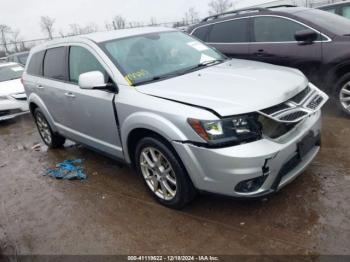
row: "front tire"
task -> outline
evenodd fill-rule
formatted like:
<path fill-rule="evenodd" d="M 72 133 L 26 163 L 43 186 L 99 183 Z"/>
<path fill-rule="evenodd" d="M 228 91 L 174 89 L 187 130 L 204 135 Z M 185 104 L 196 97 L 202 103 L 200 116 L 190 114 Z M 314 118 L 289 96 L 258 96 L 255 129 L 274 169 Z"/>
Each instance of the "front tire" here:
<path fill-rule="evenodd" d="M 339 79 L 339 80 L 336 85 L 336 89 L 335 96 L 338 107 L 345 113 L 349 116 L 350 116 L 350 73 L 348 73 Z"/>
<path fill-rule="evenodd" d="M 173 149 L 160 139 L 151 137 L 147 137 L 140 140 L 136 148 L 135 158 L 134 161 L 138 174 L 142 177 L 145 184 L 149 191 L 156 200 L 165 206 L 176 209 L 181 209 L 194 198 L 196 192 L 194 187 L 183 165 Z"/>
<path fill-rule="evenodd" d="M 65 142 L 65 138 L 53 132 L 46 118 L 42 112 L 39 108 L 36 108 L 34 112 L 34 118 L 40 135 L 44 143 L 50 148 L 58 148 L 63 146 Z"/>

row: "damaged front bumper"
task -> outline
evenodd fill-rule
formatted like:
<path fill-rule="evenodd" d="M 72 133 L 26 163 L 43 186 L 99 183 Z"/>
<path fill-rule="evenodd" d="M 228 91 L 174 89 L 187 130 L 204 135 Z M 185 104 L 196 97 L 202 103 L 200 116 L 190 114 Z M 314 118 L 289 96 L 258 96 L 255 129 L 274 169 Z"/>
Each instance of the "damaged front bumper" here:
<path fill-rule="evenodd" d="M 24 100 L 18 100 L 14 98 L 12 99 L 4 100 L 0 101 L 0 121 L 3 121 L 12 119 L 25 114 L 29 113 L 29 108 L 28 103 Z"/>
<path fill-rule="evenodd" d="M 305 119 L 292 130 L 285 135 L 277 139 L 271 139 L 266 137 L 261 140 L 254 142 L 226 148 L 214 149 L 206 148 L 184 143 L 173 142 L 173 145 L 184 164 L 197 190 L 235 197 L 252 198 L 259 197 L 276 192 L 291 182 L 306 169 L 316 156 L 320 149 L 321 115 L 321 111 L 317 112 Z"/>

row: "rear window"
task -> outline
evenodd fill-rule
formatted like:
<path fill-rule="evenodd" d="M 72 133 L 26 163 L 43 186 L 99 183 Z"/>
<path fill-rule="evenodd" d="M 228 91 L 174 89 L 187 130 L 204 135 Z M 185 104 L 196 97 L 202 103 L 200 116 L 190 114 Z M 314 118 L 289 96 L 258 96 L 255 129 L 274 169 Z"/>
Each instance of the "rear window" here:
<path fill-rule="evenodd" d="M 59 80 L 67 80 L 67 66 L 66 47 L 57 47 L 59 48 L 48 49 L 45 56 L 44 63 L 44 76 L 48 78 Z"/>
<path fill-rule="evenodd" d="M 43 51 L 41 52 L 40 52 L 33 54 L 30 60 L 27 71 L 28 74 L 40 76 L 42 75 L 42 64 L 45 52 Z"/>
<path fill-rule="evenodd" d="M 208 37 L 208 42 L 213 43 L 234 43 L 249 42 L 248 21 L 248 19 L 237 19 L 239 20 L 235 20 L 218 23 L 213 25 Z"/>

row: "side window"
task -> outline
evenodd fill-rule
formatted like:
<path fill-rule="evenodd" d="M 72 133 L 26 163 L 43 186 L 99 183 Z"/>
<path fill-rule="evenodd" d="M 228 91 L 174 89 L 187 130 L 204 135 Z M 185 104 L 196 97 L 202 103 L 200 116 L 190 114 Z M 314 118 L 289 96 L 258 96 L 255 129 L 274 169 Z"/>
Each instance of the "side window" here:
<path fill-rule="evenodd" d="M 44 60 L 44 77 L 60 80 L 67 80 L 67 75 L 66 54 L 66 48 L 64 47 L 59 47 L 57 48 L 47 49 L 46 54 Z"/>
<path fill-rule="evenodd" d="M 194 36 L 201 40 L 205 42 L 207 40 L 208 32 L 211 26 L 209 25 L 207 26 L 206 26 L 198 28 L 194 31 L 193 36 Z"/>
<path fill-rule="evenodd" d="M 330 8 L 329 9 L 325 9 L 323 10 L 331 13 L 334 13 L 335 15 L 336 11 L 336 8 Z"/>
<path fill-rule="evenodd" d="M 102 72 L 105 76 L 106 83 L 108 79 L 108 74 L 96 58 L 86 49 L 82 47 L 75 46 L 71 46 L 73 47 L 70 47 L 69 58 L 69 68 L 70 82 L 77 83 L 78 83 L 79 77 L 81 74 L 93 71 L 98 71 Z"/>
<path fill-rule="evenodd" d="M 342 8 L 342 15 L 345 17 L 350 19 L 350 6 L 346 6 Z"/>
<path fill-rule="evenodd" d="M 308 29 L 310 29 L 300 24 L 290 20 L 282 18 L 276 17 L 257 17 L 253 19 L 254 23 L 254 34 L 255 42 L 286 42 L 295 41 L 295 33 L 298 31 Z"/>
<path fill-rule="evenodd" d="M 234 20 L 218 23 L 213 25 L 208 37 L 208 42 L 213 43 L 236 43 L 249 42 L 248 19 L 236 19 L 238 20 Z"/>
<path fill-rule="evenodd" d="M 27 71 L 27 73 L 33 75 L 42 76 L 43 74 L 42 69 L 42 65 L 45 52 L 43 51 L 36 53 L 32 55 L 31 59 L 30 59 Z"/>

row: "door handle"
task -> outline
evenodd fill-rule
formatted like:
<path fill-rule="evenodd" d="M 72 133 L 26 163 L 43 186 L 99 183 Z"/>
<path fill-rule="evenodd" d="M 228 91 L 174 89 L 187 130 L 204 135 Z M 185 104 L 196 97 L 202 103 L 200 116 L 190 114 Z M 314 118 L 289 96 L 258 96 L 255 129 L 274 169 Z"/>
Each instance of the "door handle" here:
<path fill-rule="evenodd" d="M 45 88 L 41 85 L 39 84 L 35 86 L 37 87 L 35 88 L 39 89 L 43 89 Z"/>
<path fill-rule="evenodd" d="M 65 96 L 72 98 L 73 98 L 77 97 L 73 94 L 74 93 L 69 92 L 65 93 Z"/>

